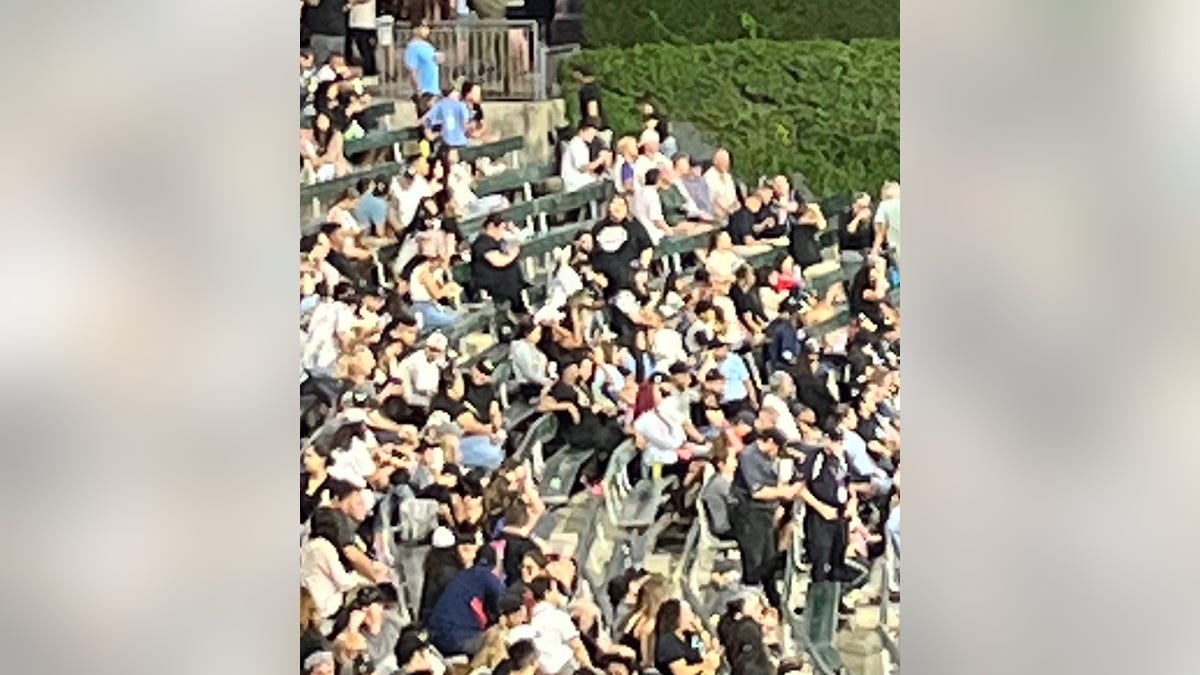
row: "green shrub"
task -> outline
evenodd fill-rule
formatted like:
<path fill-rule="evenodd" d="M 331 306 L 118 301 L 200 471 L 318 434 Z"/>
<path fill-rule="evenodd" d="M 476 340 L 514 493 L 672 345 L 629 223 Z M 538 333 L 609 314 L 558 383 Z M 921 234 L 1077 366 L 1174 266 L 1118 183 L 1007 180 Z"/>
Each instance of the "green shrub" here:
<path fill-rule="evenodd" d="M 584 38 L 590 47 L 631 46 L 638 44 L 666 42 L 680 44 L 738 40 L 742 38 L 784 40 L 826 39 L 844 41 L 860 38 L 900 38 L 899 0 L 743 0 L 736 2 L 719 0 L 587 0 L 585 4 Z"/>
<path fill-rule="evenodd" d="M 761 175 L 804 173 L 813 191 L 826 196 L 864 188 L 874 193 L 884 180 L 899 178 L 900 53 L 898 40 L 777 42 L 746 40 L 736 42 L 689 46 L 642 45 L 629 49 L 588 50 L 562 65 L 559 75 L 571 120 L 578 120 L 577 85 L 570 74 L 574 64 L 588 64 L 603 92 L 605 113 L 617 134 L 634 133 L 642 128 L 638 100 L 648 94 L 670 118 L 694 123 L 706 142 L 730 149 L 736 174 L 747 182 Z"/>

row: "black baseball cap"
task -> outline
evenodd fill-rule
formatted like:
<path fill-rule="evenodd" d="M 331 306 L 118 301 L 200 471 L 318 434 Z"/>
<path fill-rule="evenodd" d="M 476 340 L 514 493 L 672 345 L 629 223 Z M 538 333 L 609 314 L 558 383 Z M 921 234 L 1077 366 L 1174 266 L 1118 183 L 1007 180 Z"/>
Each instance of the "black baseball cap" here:
<path fill-rule="evenodd" d="M 673 376 L 690 374 L 690 370 L 686 363 L 677 361 L 670 366 L 668 370 L 668 373 Z"/>
<path fill-rule="evenodd" d="M 498 605 L 500 615 L 511 615 L 521 610 L 524 606 L 524 601 L 523 594 L 511 591 L 501 596 Z"/>
<path fill-rule="evenodd" d="M 412 629 L 404 632 L 400 637 L 394 651 L 397 663 L 402 668 L 412 659 L 415 654 L 429 645 L 425 631 Z"/>
<path fill-rule="evenodd" d="M 495 364 L 489 359 L 483 359 L 475 364 L 475 369 L 487 376 L 491 376 L 495 370 Z"/>

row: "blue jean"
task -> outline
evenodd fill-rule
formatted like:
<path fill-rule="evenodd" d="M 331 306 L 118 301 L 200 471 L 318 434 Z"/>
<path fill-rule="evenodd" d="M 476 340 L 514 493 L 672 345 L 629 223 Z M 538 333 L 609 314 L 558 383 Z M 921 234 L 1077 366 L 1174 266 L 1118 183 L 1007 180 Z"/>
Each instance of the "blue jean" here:
<path fill-rule="evenodd" d="M 460 452 L 463 466 L 470 468 L 482 468 L 490 471 L 499 468 L 504 458 L 504 450 L 499 446 L 494 444 L 489 437 L 476 435 L 474 436 L 464 436 L 460 442 Z"/>
<path fill-rule="evenodd" d="M 435 330 L 452 327 L 458 320 L 458 312 L 441 307 L 435 303 L 427 302 L 415 302 L 414 308 L 423 320 L 423 332 L 429 332 Z"/>

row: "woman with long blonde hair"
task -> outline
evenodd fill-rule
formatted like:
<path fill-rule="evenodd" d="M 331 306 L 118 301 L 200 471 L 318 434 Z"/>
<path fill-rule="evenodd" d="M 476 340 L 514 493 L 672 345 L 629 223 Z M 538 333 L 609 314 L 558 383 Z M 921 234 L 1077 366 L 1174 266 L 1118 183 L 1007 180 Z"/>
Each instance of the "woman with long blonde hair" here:
<path fill-rule="evenodd" d="M 656 620 L 659 609 L 669 596 L 670 590 L 668 579 L 659 574 L 650 574 L 642 585 L 638 592 L 635 608 L 625 623 L 619 643 L 635 651 L 637 663 L 642 666 L 649 666 L 653 663 Z"/>

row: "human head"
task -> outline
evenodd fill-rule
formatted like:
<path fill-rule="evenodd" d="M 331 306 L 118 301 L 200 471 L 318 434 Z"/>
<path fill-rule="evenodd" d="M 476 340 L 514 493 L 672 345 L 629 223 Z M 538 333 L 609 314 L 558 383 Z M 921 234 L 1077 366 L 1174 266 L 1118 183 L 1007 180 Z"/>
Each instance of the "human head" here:
<path fill-rule="evenodd" d="M 318 111 L 313 120 L 313 128 L 315 132 L 324 133 L 330 130 L 331 124 L 332 124 L 330 116 L 325 111 Z"/>
<path fill-rule="evenodd" d="M 631 136 L 626 136 L 619 138 L 616 144 L 616 149 L 619 154 L 628 159 L 633 159 L 637 157 L 638 145 L 637 140 Z"/>
<path fill-rule="evenodd" d="M 304 662 L 303 667 L 305 675 L 334 675 L 335 669 L 334 654 L 329 651 L 318 651 L 308 656 Z"/>
<path fill-rule="evenodd" d="M 578 129 L 578 136 L 586 143 L 590 144 L 595 138 L 597 131 L 595 123 L 590 117 L 581 122 Z"/>
<path fill-rule="evenodd" d="M 645 129 L 639 137 L 639 144 L 646 155 L 653 155 L 658 153 L 660 149 L 660 137 L 658 133 L 652 129 Z"/>
<path fill-rule="evenodd" d="M 671 598 L 663 602 L 656 615 L 656 634 L 663 635 L 680 632 L 683 628 L 691 623 L 693 618 L 689 606 L 685 601 L 675 598 Z"/>
<path fill-rule="evenodd" d="M 691 163 L 690 156 L 685 153 L 677 153 L 673 158 L 672 163 L 675 174 L 679 177 L 683 177 L 687 175 L 691 172 Z"/>
<path fill-rule="evenodd" d="M 429 644 L 425 635 L 422 631 L 410 627 L 401 634 L 394 649 L 394 653 L 396 657 L 396 663 L 403 672 L 418 672 L 430 670 L 429 654 L 428 649 Z"/>
<path fill-rule="evenodd" d="M 482 94 L 482 88 L 476 83 L 468 80 L 464 82 L 461 88 L 461 96 L 462 100 L 477 104 L 481 102 Z"/>
<path fill-rule="evenodd" d="M 313 444 L 304 449 L 302 457 L 303 467 L 306 473 L 312 476 L 318 475 L 327 471 L 332 461 L 332 447 L 324 444 Z"/>
<path fill-rule="evenodd" d="M 427 20 L 421 20 L 414 30 L 414 35 L 422 39 L 427 39 L 429 36 L 431 31 L 431 27 Z"/>
<path fill-rule="evenodd" d="M 667 579 L 659 574 L 650 574 L 645 579 L 638 590 L 634 611 L 646 617 L 656 616 L 662 604 L 667 598 L 670 590 Z"/>
<path fill-rule="evenodd" d="M 325 484 L 335 507 L 356 522 L 361 522 L 366 518 L 368 510 L 361 490 L 348 482 L 336 479 L 327 479 Z"/>
<path fill-rule="evenodd" d="M 427 338 L 425 346 L 426 354 L 430 361 L 440 362 L 444 360 L 448 346 L 448 340 L 444 334 L 439 331 L 435 331 Z"/>
<path fill-rule="evenodd" d="M 788 178 L 783 175 L 777 175 L 772 179 L 771 188 L 775 195 L 779 197 L 785 197 L 790 191 L 790 186 Z"/>
<path fill-rule="evenodd" d="M 533 675 L 538 669 L 538 650 L 531 639 L 521 639 L 508 646 L 509 657 L 511 664 L 511 671 L 513 675 Z"/>
<path fill-rule="evenodd" d="M 611 220 L 616 221 L 622 221 L 628 216 L 628 203 L 624 197 L 619 195 L 616 195 L 610 199 L 608 206 L 608 215 Z"/>
<path fill-rule="evenodd" d="M 744 207 L 752 213 L 757 213 L 761 210 L 763 203 L 759 193 L 756 191 L 748 194 L 744 201 Z"/>
<path fill-rule="evenodd" d="M 866 192 L 858 192 L 855 196 L 853 206 L 854 209 L 869 208 L 872 200 L 870 194 Z"/>
<path fill-rule="evenodd" d="M 300 66 L 302 70 L 307 70 L 312 69 L 315 65 L 315 56 L 312 50 L 308 49 L 302 49 L 300 52 Z"/>
<path fill-rule="evenodd" d="M 900 199 L 900 184 L 895 181 L 887 181 L 882 186 L 880 190 L 880 200 L 893 199 Z"/>
<path fill-rule="evenodd" d="M 657 185 L 661 185 L 661 174 L 660 170 L 656 168 L 651 168 L 645 174 L 644 181 L 647 186 Z"/>
<path fill-rule="evenodd" d="M 775 428 L 760 430 L 757 443 L 760 449 L 769 457 L 773 457 L 777 456 L 782 448 L 786 445 L 787 441 L 786 437 L 781 431 Z"/>
<path fill-rule="evenodd" d="M 543 553 L 537 549 L 530 549 L 523 557 L 521 561 L 520 571 L 522 580 L 527 585 L 536 579 L 545 575 L 547 566 L 549 562 Z"/>
<path fill-rule="evenodd" d="M 712 160 L 712 165 L 719 171 L 723 173 L 729 172 L 731 163 L 729 151 L 721 147 L 715 153 Z"/>

